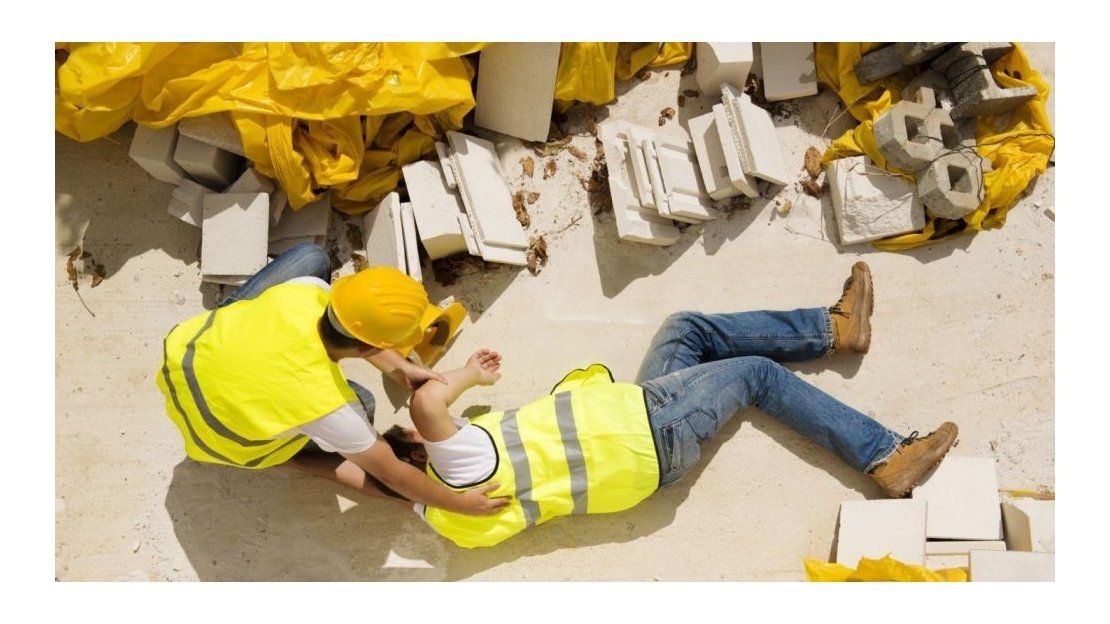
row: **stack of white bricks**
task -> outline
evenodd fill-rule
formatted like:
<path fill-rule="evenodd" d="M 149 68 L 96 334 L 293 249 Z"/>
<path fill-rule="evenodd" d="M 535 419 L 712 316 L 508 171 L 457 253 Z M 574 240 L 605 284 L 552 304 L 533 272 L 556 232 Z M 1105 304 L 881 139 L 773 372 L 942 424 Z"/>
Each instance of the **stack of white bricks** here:
<path fill-rule="evenodd" d="M 422 281 L 422 272 L 416 240 L 415 224 L 412 220 L 412 212 L 410 204 L 400 202 L 400 196 L 395 192 L 391 192 L 383 199 L 377 207 L 364 215 L 362 228 L 364 245 L 367 261 L 370 266 L 393 266 L 409 275 L 418 281 Z"/>
<path fill-rule="evenodd" d="M 1053 502 L 1027 499 L 1000 502 L 994 459 L 987 457 L 948 457 L 914 489 L 911 499 L 843 502 L 841 506 L 836 562 L 856 568 L 861 557 L 876 559 L 889 555 L 902 562 L 925 566 L 931 569 L 966 568 L 972 581 L 1034 580 L 1053 580 L 1054 543 Z"/>

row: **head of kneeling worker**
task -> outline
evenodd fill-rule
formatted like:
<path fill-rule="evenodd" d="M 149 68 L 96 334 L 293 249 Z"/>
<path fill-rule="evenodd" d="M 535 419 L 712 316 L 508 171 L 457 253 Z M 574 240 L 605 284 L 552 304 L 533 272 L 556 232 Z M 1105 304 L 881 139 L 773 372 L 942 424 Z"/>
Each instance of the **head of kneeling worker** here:
<path fill-rule="evenodd" d="M 330 300 L 319 322 L 320 334 L 328 353 L 335 361 L 347 357 L 365 358 L 387 349 L 407 349 L 419 343 L 421 336 L 420 322 L 428 305 L 428 297 L 422 285 L 396 268 L 377 265 L 338 279 L 331 287 Z"/>

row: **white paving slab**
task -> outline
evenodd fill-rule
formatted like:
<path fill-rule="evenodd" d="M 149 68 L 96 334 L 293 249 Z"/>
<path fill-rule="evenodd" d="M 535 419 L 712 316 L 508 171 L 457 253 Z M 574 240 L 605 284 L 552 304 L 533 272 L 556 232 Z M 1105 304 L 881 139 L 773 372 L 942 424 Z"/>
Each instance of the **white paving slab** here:
<path fill-rule="evenodd" d="M 457 180 L 451 163 L 449 146 L 441 141 L 436 141 L 435 146 L 442 176 L 448 189 L 453 190 L 457 189 Z"/>
<path fill-rule="evenodd" d="M 670 212 L 674 217 L 692 220 L 698 223 L 718 218 L 717 211 L 711 204 L 699 171 L 693 143 L 688 140 L 684 135 L 678 136 L 667 133 L 657 133 L 654 142 L 655 150 Z"/>
<path fill-rule="evenodd" d="M 204 196 L 217 192 L 189 179 L 183 179 L 173 191 L 167 212 L 177 218 L 196 227 L 200 227 L 203 219 L 203 206 Z"/>
<path fill-rule="evenodd" d="M 837 159 L 828 165 L 827 172 L 831 199 L 838 227 L 840 242 L 846 246 L 919 230 L 925 226 L 925 215 L 924 206 L 916 196 L 914 185 L 903 178 L 888 173 L 870 164 L 865 156 Z"/>
<path fill-rule="evenodd" d="M 417 281 L 422 281 L 422 270 L 419 253 L 416 221 L 411 203 L 401 203 L 401 222 L 406 261 L 406 268 L 408 275 Z"/>
<path fill-rule="evenodd" d="M 759 191 L 755 180 L 744 169 L 740 154 L 740 148 L 737 143 L 737 136 L 733 132 L 723 104 L 715 104 L 712 109 L 720 143 L 725 157 L 728 176 L 734 187 L 747 197 L 755 198 L 759 196 Z"/>
<path fill-rule="evenodd" d="M 740 190 L 733 185 L 729 177 L 727 161 L 718 132 L 715 113 L 711 112 L 690 119 L 688 124 L 703 184 L 709 197 L 716 200 L 723 200 L 740 194 Z"/>
<path fill-rule="evenodd" d="M 174 154 L 178 138 L 178 133 L 176 126 L 160 129 L 156 129 L 137 123 L 129 150 L 129 157 L 138 164 L 154 178 L 166 183 L 176 185 L 187 179 L 187 175 L 184 169 L 174 161 Z"/>
<path fill-rule="evenodd" d="M 632 181 L 635 176 L 632 165 L 631 150 L 627 133 L 623 131 L 619 122 L 607 122 L 598 125 L 598 138 L 602 141 L 603 149 L 608 166 L 609 176 L 608 181 L 618 235 L 622 240 L 626 240 L 656 245 L 670 245 L 676 242 L 680 233 L 673 223 L 657 215 L 651 215 L 640 210 L 640 201 L 636 195 Z"/>
<path fill-rule="evenodd" d="M 742 89 L 745 85 L 749 73 L 754 60 L 754 52 L 752 42 L 698 42 L 696 46 L 697 67 L 695 73 L 696 81 L 703 92 L 712 93 L 720 89 L 723 84 L 729 83 Z"/>
<path fill-rule="evenodd" d="M 239 132 L 228 114 L 224 112 L 200 116 L 183 118 L 179 123 L 178 127 L 181 134 L 190 138 L 219 148 L 225 151 L 245 157 L 246 155 Z"/>
<path fill-rule="evenodd" d="M 203 275 L 230 276 L 252 275 L 267 264 L 267 233 L 269 221 L 268 197 L 263 193 L 234 193 L 230 194 L 209 194 L 204 196 L 200 270 Z"/>
<path fill-rule="evenodd" d="M 1050 582 L 1055 580 L 1054 571 L 1054 554 L 1012 551 L 999 552 L 972 550 L 969 559 L 969 582 Z"/>
<path fill-rule="evenodd" d="M 242 158 L 232 153 L 187 137 L 180 134 L 175 148 L 174 161 L 187 172 L 194 180 L 217 189 L 224 189 L 237 179 L 243 168 L 244 162 Z"/>
<path fill-rule="evenodd" d="M 861 557 L 878 559 L 888 555 L 905 563 L 924 565 L 925 556 L 926 502 L 918 500 L 901 499 L 891 500 L 846 501 L 841 504 L 837 545 L 836 563 L 856 568 Z"/>
<path fill-rule="evenodd" d="M 481 251 L 477 241 L 475 232 L 467 214 L 464 212 L 458 216 L 459 225 L 463 235 L 468 253 L 472 255 L 481 256 Z"/>
<path fill-rule="evenodd" d="M 928 540 L 926 544 L 926 555 L 965 555 L 972 550 L 992 550 L 1003 551 L 1007 550 L 1006 542 L 999 540 Z"/>
<path fill-rule="evenodd" d="M 561 43 L 530 42 L 526 43 L 503 42 L 491 44 L 481 51 L 475 98 L 475 125 L 530 141 L 546 141 L 549 133 L 556 75 Z"/>
<path fill-rule="evenodd" d="M 451 191 L 447 184 L 440 164 L 428 161 L 419 161 L 402 167 L 402 171 L 412 207 L 420 240 L 431 259 L 438 259 L 469 250 L 459 218 L 463 213 L 462 203 L 457 193 Z"/>
<path fill-rule="evenodd" d="M 925 562 L 925 566 L 931 570 L 935 570 L 953 568 L 967 568 L 969 565 L 969 554 L 963 554 L 933 555 L 926 554 Z"/>
<path fill-rule="evenodd" d="M 376 208 L 366 213 L 363 218 L 362 228 L 366 258 L 370 266 L 393 266 L 407 273 L 407 263 L 404 246 L 404 237 L 401 221 L 401 202 L 398 194 L 394 192 L 387 195 Z"/>
<path fill-rule="evenodd" d="M 760 42 L 760 53 L 763 75 L 764 98 L 771 102 L 815 95 L 818 91 L 814 51 L 814 44 L 810 42 Z"/>
<path fill-rule="evenodd" d="M 995 460 L 990 457 L 962 457 L 949 455 L 913 490 L 912 499 L 928 502 L 928 518 L 927 537 L 932 538 L 971 540 L 999 540 L 1003 538 Z"/>
<path fill-rule="evenodd" d="M 270 230 L 269 241 L 275 241 L 290 238 L 298 238 L 312 236 L 327 236 L 332 211 L 329 197 L 326 196 L 304 206 L 298 210 L 293 209 L 291 205 L 286 205 L 278 224 Z"/>
<path fill-rule="evenodd" d="M 1054 515 L 1055 501 L 1019 498 L 1002 502 L 1002 509 L 1005 537 L 1009 550 L 1055 553 L 1055 528 Z"/>
<path fill-rule="evenodd" d="M 464 205 L 475 226 L 477 237 L 482 243 L 511 248 L 526 249 L 528 244 L 527 236 L 516 218 L 512 203 L 510 191 L 500 167 L 496 151 L 491 142 L 450 130 L 447 134 L 452 153 L 452 160 Z"/>
<path fill-rule="evenodd" d="M 748 94 L 727 84 L 722 87 L 722 103 L 734 141 L 739 151 L 740 160 L 745 173 L 750 176 L 760 178 L 779 185 L 787 185 L 788 177 L 782 156 L 780 144 L 769 112 L 755 105 Z"/>

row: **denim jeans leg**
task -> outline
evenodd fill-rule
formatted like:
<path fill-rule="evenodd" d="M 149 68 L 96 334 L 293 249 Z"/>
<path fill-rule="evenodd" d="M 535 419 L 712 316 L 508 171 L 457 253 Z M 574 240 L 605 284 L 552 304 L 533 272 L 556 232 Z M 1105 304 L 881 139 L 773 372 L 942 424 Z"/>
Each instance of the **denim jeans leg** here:
<path fill-rule="evenodd" d="M 260 295 L 270 287 L 298 277 L 318 277 L 326 282 L 330 281 L 330 262 L 325 251 L 315 244 L 307 242 L 295 246 L 280 255 L 250 278 L 218 305 L 222 307 L 238 301 L 252 299 Z"/>
<path fill-rule="evenodd" d="M 637 384 L 663 376 L 678 370 L 704 363 L 742 356 L 763 356 L 779 362 L 788 362 L 812 360 L 831 353 L 833 343 L 830 317 L 827 307 L 786 311 L 758 311 L 722 314 L 708 314 L 687 311 L 673 314 L 667 318 L 652 341 L 637 377 Z"/>
<path fill-rule="evenodd" d="M 649 417 L 654 432 L 662 470 L 661 486 L 679 479 L 700 456 L 699 445 L 711 439 L 736 411 L 752 406 L 758 407 L 809 439 L 838 455 L 846 463 L 863 473 L 887 457 L 902 440 L 901 436 L 887 429 L 874 420 L 809 384 L 769 358 L 758 356 L 747 356 L 727 359 L 693 366 L 641 384 L 645 388 Z"/>

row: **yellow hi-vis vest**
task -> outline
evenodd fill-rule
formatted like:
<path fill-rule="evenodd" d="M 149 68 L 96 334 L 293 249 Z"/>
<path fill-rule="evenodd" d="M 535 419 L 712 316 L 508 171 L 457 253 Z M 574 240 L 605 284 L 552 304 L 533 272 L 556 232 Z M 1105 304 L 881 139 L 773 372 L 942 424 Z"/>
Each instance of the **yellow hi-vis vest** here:
<path fill-rule="evenodd" d="M 465 490 L 495 481 L 500 487 L 489 496 L 512 496 L 511 502 L 497 514 L 482 516 L 467 515 L 426 506 L 425 519 L 433 529 L 459 546 L 470 548 L 495 545 L 527 528 L 563 515 L 617 512 L 633 507 L 659 487 L 659 464 L 641 386 L 614 382 L 607 368 L 599 364 L 572 372 L 547 396 L 522 407 L 478 416 L 470 422 L 485 431 L 492 439 L 497 453 L 496 469 L 487 480 L 452 489 Z M 428 474 L 432 479 L 451 487 L 442 481 L 429 463 Z"/>
<path fill-rule="evenodd" d="M 171 330 L 164 340 L 164 364 L 157 376 L 157 385 L 165 395 L 168 415 L 182 433 L 187 455 L 195 460 L 258 469 L 284 463 L 308 442 L 308 437 L 298 434 L 281 435 L 357 399 L 336 362 L 329 359 L 316 328 L 328 302 L 328 292 L 310 284 L 281 284 L 268 289 L 255 299 L 242 301 L 188 319 Z"/>

